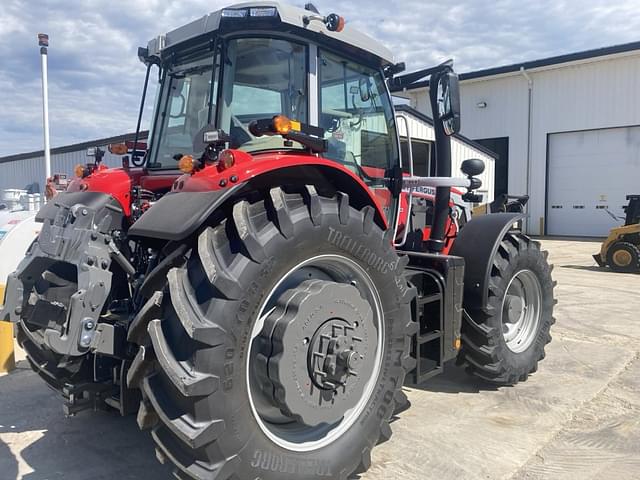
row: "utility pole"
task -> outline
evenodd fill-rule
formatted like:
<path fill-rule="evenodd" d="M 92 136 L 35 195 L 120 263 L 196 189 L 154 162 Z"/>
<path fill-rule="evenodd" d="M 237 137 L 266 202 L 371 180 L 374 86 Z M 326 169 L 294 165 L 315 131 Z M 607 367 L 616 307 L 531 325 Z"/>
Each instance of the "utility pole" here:
<path fill-rule="evenodd" d="M 39 33 L 38 36 L 38 41 L 40 48 L 42 71 L 42 85 L 43 109 L 44 148 L 45 166 L 46 175 L 44 184 L 46 188 L 47 180 L 51 177 L 50 141 L 49 136 L 48 99 L 48 88 L 47 65 L 48 48 L 49 44 L 49 38 L 47 34 Z"/>

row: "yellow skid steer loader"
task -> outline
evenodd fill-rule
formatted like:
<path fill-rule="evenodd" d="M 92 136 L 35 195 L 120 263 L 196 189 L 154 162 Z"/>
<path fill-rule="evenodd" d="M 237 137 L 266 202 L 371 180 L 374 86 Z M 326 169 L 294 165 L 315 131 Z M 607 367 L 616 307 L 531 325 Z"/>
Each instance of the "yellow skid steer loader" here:
<path fill-rule="evenodd" d="M 602 245 L 600 253 L 593 256 L 599 266 L 603 267 L 608 266 L 615 272 L 631 273 L 640 273 L 640 195 L 629 195 L 626 197 L 629 202 L 624 209 L 626 216 L 624 225 L 611 229 L 609 235 Z"/>

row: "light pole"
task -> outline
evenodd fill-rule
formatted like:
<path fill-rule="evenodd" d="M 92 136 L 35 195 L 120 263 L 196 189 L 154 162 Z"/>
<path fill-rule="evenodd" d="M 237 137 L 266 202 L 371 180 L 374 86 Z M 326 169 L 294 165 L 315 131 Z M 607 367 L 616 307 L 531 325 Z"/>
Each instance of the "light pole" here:
<path fill-rule="evenodd" d="M 40 48 L 42 71 L 42 85 L 43 107 L 44 148 L 45 166 L 46 175 L 45 180 L 45 187 L 48 180 L 51 176 L 50 141 L 49 136 L 48 99 L 48 89 L 47 66 L 47 58 L 49 42 L 48 34 L 38 33 L 38 41 Z"/>

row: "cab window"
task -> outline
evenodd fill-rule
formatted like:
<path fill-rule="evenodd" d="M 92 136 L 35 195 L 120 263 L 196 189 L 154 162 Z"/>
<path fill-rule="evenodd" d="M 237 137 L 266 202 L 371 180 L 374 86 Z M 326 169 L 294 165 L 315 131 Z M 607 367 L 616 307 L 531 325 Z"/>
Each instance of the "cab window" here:
<path fill-rule="evenodd" d="M 319 108 L 320 112 L 319 126 L 325 130 L 328 143 L 328 151 L 323 155 L 342 164 L 361 177 L 372 190 L 387 213 L 387 218 L 392 218 L 395 206 L 385 181 L 388 169 L 396 165 L 399 159 L 394 115 L 382 74 L 378 70 L 354 63 L 335 54 L 321 51 L 319 60 L 320 92 Z"/>

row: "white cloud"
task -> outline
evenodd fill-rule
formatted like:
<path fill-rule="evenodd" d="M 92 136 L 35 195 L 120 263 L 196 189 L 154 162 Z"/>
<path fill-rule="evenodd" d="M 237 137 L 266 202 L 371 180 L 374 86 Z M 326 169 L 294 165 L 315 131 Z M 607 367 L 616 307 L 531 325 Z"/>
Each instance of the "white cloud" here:
<path fill-rule="evenodd" d="M 136 49 L 154 37 L 228 4 L 220 0 L 185 0 L 169 2 L 162 0 L 0 0 L 0 156 L 41 148 L 41 103 L 39 58 L 36 35 L 39 31 L 49 33 L 51 40 L 50 57 L 50 108 L 52 145 L 60 145 L 131 131 L 135 128 L 144 68 L 136 59 Z M 400 61 L 406 61 L 409 71 L 454 57 L 457 70 L 461 72 L 639 40 L 640 11 L 635 0 L 623 0 L 613 3 L 601 0 L 544 0 L 536 2 L 509 0 L 480 1 L 468 0 L 429 2 L 422 0 L 389 1 L 385 0 L 355 0 L 338 4 L 332 0 L 316 0 L 315 5 L 325 13 L 335 10 L 346 17 L 350 26 L 361 30 L 386 44 Z"/>

